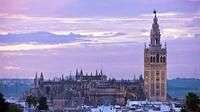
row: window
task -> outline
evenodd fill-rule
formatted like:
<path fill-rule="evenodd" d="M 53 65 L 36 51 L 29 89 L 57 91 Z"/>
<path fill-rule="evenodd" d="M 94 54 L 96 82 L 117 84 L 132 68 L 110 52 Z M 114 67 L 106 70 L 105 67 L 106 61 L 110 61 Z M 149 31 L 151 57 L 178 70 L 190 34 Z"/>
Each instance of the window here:
<path fill-rule="evenodd" d="M 156 92 L 156 96 L 159 96 L 160 95 L 159 92 Z"/>
<path fill-rule="evenodd" d="M 158 39 L 156 37 L 155 41 L 155 45 L 158 45 Z"/>
<path fill-rule="evenodd" d="M 166 61 L 166 58 L 164 56 L 163 58 L 163 63 L 167 62 Z"/>
<path fill-rule="evenodd" d="M 153 57 L 153 61 L 155 64 L 155 57 Z"/>
<path fill-rule="evenodd" d="M 160 61 L 162 64 L 163 60 L 162 57 L 160 57 Z"/>
<path fill-rule="evenodd" d="M 159 75 L 159 71 L 157 71 L 156 74 L 157 78 Z"/>
<path fill-rule="evenodd" d="M 153 59 L 152 60 L 152 55 L 150 58 L 150 62 L 152 63 Z"/>
<path fill-rule="evenodd" d="M 159 63 L 159 54 L 157 54 L 156 57 L 156 62 Z"/>

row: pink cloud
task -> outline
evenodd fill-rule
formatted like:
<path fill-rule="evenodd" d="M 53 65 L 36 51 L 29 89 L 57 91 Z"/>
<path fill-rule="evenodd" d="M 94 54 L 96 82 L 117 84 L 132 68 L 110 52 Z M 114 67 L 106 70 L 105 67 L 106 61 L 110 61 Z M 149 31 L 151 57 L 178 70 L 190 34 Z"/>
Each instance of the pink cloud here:
<path fill-rule="evenodd" d="M 17 66 L 9 65 L 10 66 L 5 66 L 4 69 L 7 70 L 20 70 L 21 68 Z"/>

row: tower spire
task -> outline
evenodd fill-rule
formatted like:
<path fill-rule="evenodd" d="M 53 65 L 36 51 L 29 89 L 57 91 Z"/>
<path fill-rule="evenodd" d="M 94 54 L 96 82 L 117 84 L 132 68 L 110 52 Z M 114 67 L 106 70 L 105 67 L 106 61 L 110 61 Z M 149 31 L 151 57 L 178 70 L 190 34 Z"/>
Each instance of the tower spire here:
<path fill-rule="evenodd" d="M 154 8 L 153 12 L 155 15 L 156 18 L 156 10 Z"/>
<path fill-rule="evenodd" d="M 76 76 L 80 75 L 79 74 L 78 69 L 76 69 Z"/>
<path fill-rule="evenodd" d="M 158 21 L 157 17 L 156 13 L 157 14 L 156 10 L 153 10 L 153 21 L 152 28 L 150 34 L 150 43 L 149 47 L 145 47 L 144 52 L 144 91 L 146 98 L 151 101 L 167 101 L 167 78 L 167 48 L 162 48 L 161 45 L 160 38 L 161 36 Z M 139 79 L 139 83 L 141 80 L 143 83 L 143 79 L 140 75 Z"/>
<path fill-rule="evenodd" d="M 155 14 L 154 19 L 154 24 L 158 24 L 157 21 L 158 21 L 156 13 L 157 13 L 155 9 L 154 9 L 153 13 Z"/>
<path fill-rule="evenodd" d="M 157 17 L 156 13 L 157 13 L 155 9 L 153 12 L 155 14 L 155 18 L 154 16 L 152 27 L 150 36 L 151 38 L 150 37 L 151 41 L 150 46 L 153 47 L 161 47 L 160 40 L 160 31 Z"/>

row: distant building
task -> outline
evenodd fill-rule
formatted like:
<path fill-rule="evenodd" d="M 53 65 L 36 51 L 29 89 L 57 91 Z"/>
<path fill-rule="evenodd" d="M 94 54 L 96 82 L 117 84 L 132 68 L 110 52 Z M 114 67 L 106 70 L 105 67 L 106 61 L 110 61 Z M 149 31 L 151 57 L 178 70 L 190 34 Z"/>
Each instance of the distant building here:
<path fill-rule="evenodd" d="M 90 74 L 89 76 L 87 73 L 85 75 L 82 70 L 76 70 L 76 73 L 75 78 L 71 78 L 65 79 L 63 75 L 62 76 L 59 80 L 44 80 L 44 78 L 42 72 L 39 78 L 38 78 L 37 74 L 36 74 L 34 82 L 35 82 L 35 86 L 30 93 L 34 96 L 40 97 L 43 96 L 47 97 L 49 106 L 62 109 L 64 107 L 76 107 L 84 105 L 111 105 L 109 104 L 116 105 L 125 105 L 127 99 L 145 99 L 144 96 L 143 87 L 144 83 L 141 75 L 138 79 L 132 80 L 123 80 L 107 79 L 107 77 L 102 71 L 102 69 L 99 73 L 97 70 L 95 75 Z"/>
<path fill-rule="evenodd" d="M 148 100 L 155 101 L 166 101 L 167 99 L 167 86 L 166 82 L 167 76 L 167 49 L 165 44 L 165 48 L 162 48 L 162 46 L 160 40 L 161 35 L 160 32 L 158 21 L 156 14 L 156 11 L 154 11 L 155 16 L 154 18 L 154 22 L 153 22 L 151 31 L 150 36 L 150 42 L 149 47 L 147 47 L 147 49 L 145 44 L 144 55 L 144 87 L 145 94 L 148 99 Z"/>
<path fill-rule="evenodd" d="M 107 76 L 103 74 L 102 69 L 100 73 L 98 73 L 97 69 L 95 75 L 92 74 L 92 72 L 89 76 L 86 72 L 86 75 L 83 75 L 83 73 L 82 68 L 79 74 L 78 70 L 76 70 L 76 80 L 81 81 L 97 81 L 106 80 L 107 78 Z"/>

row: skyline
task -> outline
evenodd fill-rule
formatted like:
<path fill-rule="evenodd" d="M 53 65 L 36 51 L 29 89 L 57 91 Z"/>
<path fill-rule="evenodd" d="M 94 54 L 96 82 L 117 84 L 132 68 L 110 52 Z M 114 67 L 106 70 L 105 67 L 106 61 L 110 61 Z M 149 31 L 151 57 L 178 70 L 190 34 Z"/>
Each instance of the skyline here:
<path fill-rule="evenodd" d="M 200 1 L 196 0 L 171 0 L 167 1 L 157 0 L 153 0 L 149 3 L 147 3 L 143 0 L 121 0 L 117 1 L 113 0 L 109 0 L 105 2 L 100 0 L 95 1 L 89 0 L 84 1 L 78 0 L 61 0 L 57 2 L 54 0 L 51 3 L 47 4 L 47 0 L 42 1 L 36 0 L 1 0 L 0 11 L 0 62 L 0 78 L 15 78 L 17 73 L 19 78 L 33 78 L 36 72 L 43 72 L 47 78 L 63 74 L 67 75 L 71 72 L 74 73 L 77 68 L 87 72 L 95 72 L 96 69 L 100 70 L 101 69 L 110 77 L 132 79 L 134 74 L 137 75 L 143 74 L 143 62 L 144 42 L 149 43 L 151 26 L 153 22 L 153 9 L 157 9 L 158 22 L 160 26 L 162 43 L 167 42 L 168 60 L 168 79 L 179 77 L 183 77 L 200 78 L 200 60 L 198 56 L 200 53 L 200 48 L 199 44 L 200 40 L 200 8 L 197 6 L 200 5 Z"/>

